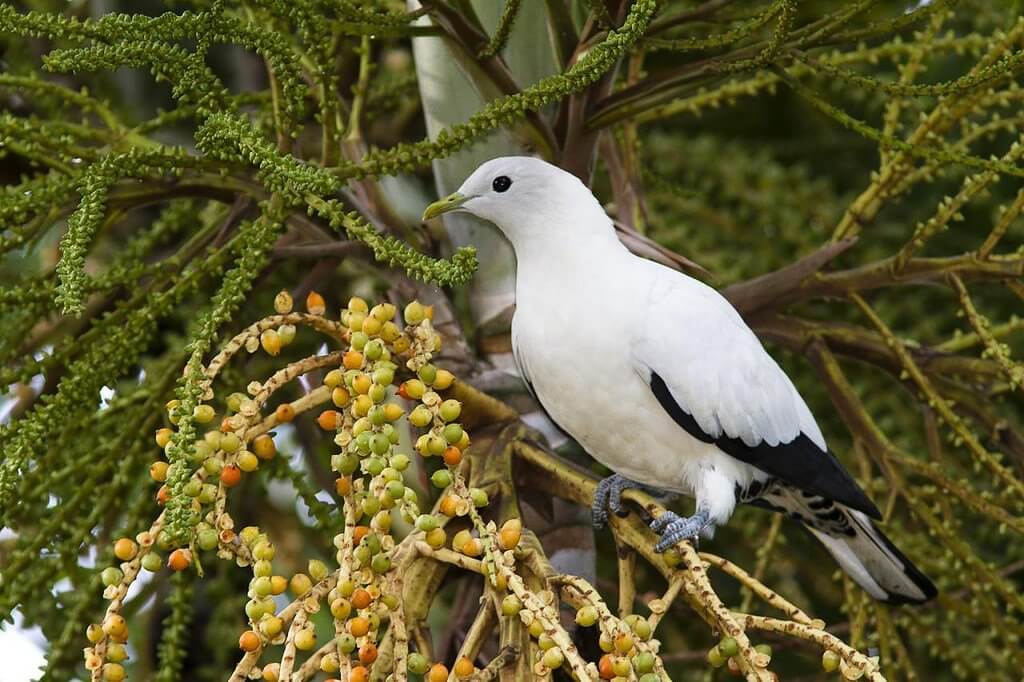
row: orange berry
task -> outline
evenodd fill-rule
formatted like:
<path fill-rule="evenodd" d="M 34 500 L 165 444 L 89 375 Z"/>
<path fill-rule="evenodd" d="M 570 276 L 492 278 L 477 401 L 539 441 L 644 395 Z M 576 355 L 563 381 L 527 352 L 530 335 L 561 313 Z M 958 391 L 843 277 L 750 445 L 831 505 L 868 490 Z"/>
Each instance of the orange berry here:
<path fill-rule="evenodd" d="M 187 568 L 190 564 L 192 559 L 190 550 L 181 548 L 180 548 L 173 551 L 168 558 L 168 566 L 175 571 L 181 571 Z"/>
<path fill-rule="evenodd" d="M 449 446 L 444 450 L 443 459 L 446 465 L 451 466 L 458 466 L 462 458 L 462 451 L 457 447 L 453 446 Z"/>
<path fill-rule="evenodd" d="M 276 408 L 275 413 L 278 422 L 284 423 L 291 422 L 295 416 L 295 409 L 288 403 L 283 403 Z"/>
<path fill-rule="evenodd" d="M 510 550 L 517 546 L 521 538 L 522 524 L 519 519 L 508 519 L 502 526 L 498 534 L 498 541 L 499 547 L 503 550 Z"/>
<path fill-rule="evenodd" d="M 315 315 L 324 315 L 326 308 L 326 304 L 324 299 L 317 291 L 310 291 L 306 298 L 306 308 L 309 313 Z"/>
<path fill-rule="evenodd" d="M 481 541 L 477 538 L 471 538 L 465 542 L 461 549 L 461 552 L 466 555 L 472 557 L 480 556 L 483 552 L 483 546 Z"/>
<path fill-rule="evenodd" d="M 368 669 L 360 665 L 353 667 L 348 677 L 348 682 L 367 682 L 369 679 Z"/>
<path fill-rule="evenodd" d="M 260 645 L 260 637 L 254 632 L 250 630 L 243 632 L 239 639 L 239 648 L 247 652 L 252 652 L 257 650 Z"/>
<path fill-rule="evenodd" d="M 352 488 L 351 483 L 351 478 L 348 476 L 341 476 L 336 481 L 336 492 L 340 495 L 344 496 L 350 494 Z"/>
<path fill-rule="evenodd" d="M 377 647 L 372 642 L 368 642 L 361 647 L 360 648 L 358 654 L 360 662 L 370 666 L 376 659 L 378 654 Z"/>
<path fill-rule="evenodd" d="M 426 682 L 446 682 L 449 672 L 445 665 L 436 662 L 430 669 L 425 678 Z"/>
<path fill-rule="evenodd" d="M 320 427 L 327 431 L 333 431 L 337 430 L 339 424 L 341 415 L 337 411 L 331 410 L 325 410 L 319 415 L 317 420 Z"/>
<path fill-rule="evenodd" d="M 343 356 L 343 366 L 347 369 L 359 369 L 362 367 L 363 359 L 363 355 L 359 351 L 349 350 Z"/>
<path fill-rule="evenodd" d="M 222 468 L 220 475 L 220 481 L 224 486 L 229 488 L 237 485 L 241 480 L 241 471 L 237 466 L 229 465 Z"/>
<path fill-rule="evenodd" d="M 368 394 L 372 386 L 372 380 L 367 374 L 360 374 L 355 376 L 352 382 L 353 389 L 357 394 L 362 395 Z"/>
<path fill-rule="evenodd" d="M 457 515 L 458 498 L 452 495 L 447 495 L 440 501 L 439 510 L 448 517 L 453 517 Z"/>
<path fill-rule="evenodd" d="M 357 545 L 361 542 L 362 538 L 371 530 L 368 526 L 356 526 L 353 533 L 354 544 Z"/>
<path fill-rule="evenodd" d="M 598 668 L 600 677 L 603 679 L 612 679 L 616 677 L 613 658 L 610 654 L 605 654 L 600 658 Z"/>
<path fill-rule="evenodd" d="M 166 504 L 170 497 L 170 489 L 168 485 L 163 485 L 158 491 L 156 497 L 158 504 L 162 506 Z"/>
<path fill-rule="evenodd" d="M 365 589 L 359 588 L 354 591 L 351 598 L 351 602 L 354 607 L 358 609 L 365 609 L 370 605 L 372 598 L 369 592 Z"/>
<path fill-rule="evenodd" d="M 351 619 L 348 623 L 349 630 L 353 636 L 358 637 L 365 636 L 368 632 L 370 623 L 367 618 L 359 616 Z"/>
<path fill-rule="evenodd" d="M 130 561 L 136 554 L 139 546 L 132 540 L 128 538 L 119 538 L 114 545 L 114 553 L 116 557 L 122 561 Z"/>
<path fill-rule="evenodd" d="M 276 356 L 281 352 L 282 342 L 276 329 L 265 329 L 260 336 L 260 344 L 267 353 L 272 356 Z"/>
<path fill-rule="evenodd" d="M 162 461 L 155 461 L 150 468 L 150 475 L 153 480 L 159 482 L 163 482 L 166 480 L 169 463 Z"/>
<path fill-rule="evenodd" d="M 265 460 L 274 458 L 276 451 L 276 446 L 272 437 L 267 434 L 261 434 L 254 439 L 252 445 L 253 452 L 260 458 Z"/>
<path fill-rule="evenodd" d="M 475 672 L 475 667 L 470 659 L 464 656 L 458 659 L 454 666 L 453 670 L 457 678 L 467 678 Z"/>

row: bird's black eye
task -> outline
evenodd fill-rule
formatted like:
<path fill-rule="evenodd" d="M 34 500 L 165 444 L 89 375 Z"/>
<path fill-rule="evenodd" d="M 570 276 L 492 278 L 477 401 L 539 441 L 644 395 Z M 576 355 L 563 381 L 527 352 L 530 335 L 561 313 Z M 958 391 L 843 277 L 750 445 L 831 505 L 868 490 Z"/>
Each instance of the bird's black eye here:
<path fill-rule="evenodd" d="M 507 176 L 502 175 L 495 178 L 492 184 L 494 191 L 502 193 L 508 190 L 512 183 L 511 179 Z"/>

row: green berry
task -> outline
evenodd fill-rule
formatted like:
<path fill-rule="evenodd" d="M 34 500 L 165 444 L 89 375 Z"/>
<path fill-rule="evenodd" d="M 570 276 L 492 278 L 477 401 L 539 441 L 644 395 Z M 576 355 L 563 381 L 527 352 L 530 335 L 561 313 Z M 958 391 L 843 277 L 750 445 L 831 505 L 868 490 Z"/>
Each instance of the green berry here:
<path fill-rule="evenodd" d="M 423 428 L 430 424 L 433 418 L 433 417 L 429 409 L 426 406 L 420 405 L 413 409 L 408 418 L 411 424 L 419 428 Z"/>
<path fill-rule="evenodd" d="M 143 557 L 141 564 L 144 569 L 151 572 L 156 572 L 162 567 L 163 563 L 162 559 L 157 553 L 150 552 Z"/>
<path fill-rule="evenodd" d="M 392 384 L 394 380 L 394 370 L 388 367 L 381 367 L 383 368 L 376 369 L 373 374 L 373 380 L 375 384 L 383 386 L 388 386 Z"/>
<path fill-rule="evenodd" d="M 556 647 L 547 649 L 542 659 L 543 664 L 550 669 L 555 670 L 561 667 L 564 661 L 564 657 L 561 651 Z"/>
<path fill-rule="evenodd" d="M 359 462 L 358 456 L 353 454 L 341 454 L 335 462 L 331 462 L 334 464 L 337 471 L 345 475 L 352 474 L 358 468 Z"/>
<path fill-rule="evenodd" d="M 421 531 L 428 532 L 440 526 L 438 520 L 433 514 L 422 514 L 416 520 L 416 527 Z"/>
<path fill-rule="evenodd" d="M 351 344 L 352 348 L 358 351 L 362 351 L 370 340 L 368 336 L 365 332 L 360 331 L 356 332 L 353 332 L 351 336 Z"/>
<path fill-rule="evenodd" d="M 720 668 L 726 663 L 727 659 L 723 654 L 717 645 L 710 649 L 707 655 L 707 660 L 710 665 L 715 668 Z"/>
<path fill-rule="evenodd" d="M 770 645 L 762 643 L 755 646 L 754 649 L 757 652 L 769 657 L 773 654 Z"/>
<path fill-rule="evenodd" d="M 355 650 L 356 646 L 356 640 L 350 633 L 343 633 L 338 638 L 338 645 L 342 653 L 349 654 Z"/>
<path fill-rule="evenodd" d="M 595 607 L 587 605 L 577 611 L 575 618 L 575 622 L 582 627 L 591 627 L 598 621 L 598 613 Z"/>
<path fill-rule="evenodd" d="M 372 553 L 367 545 L 362 544 L 354 550 L 354 557 L 359 563 L 361 565 L 365 566 L 372 558 Z"/>
<path fill-rule="evenodd" d="M 412 301 L 404 307 L 403 315 L 407 324 L 412 325 L 420 324 L 425 317 L 426 312 L 424 306 L 417 301 Z"/>
<path fill-rule="evenodd" d="M 212 528 L 207 528 L 200 531 L 197 535 L 197 544 L 202 550 L 209 551 L 215 549 L 218 545 L 219 537 L 217 531 Z"/>
<path fill-rule="evenodd" d="M 236 392 L 231 394 L 226 398 L 225 403 L 228 410 L 232 412 L 237 412 L 240 408 L 242 402 L 248 398 L 244 393 Z"/>
<path fill-rule="evenodd" d="M 380 359 L 381 356 L 384 349 L 382 342 L 378 340 L 372 340 L 365 345 L 364 352 L 366 358 L 372 361 Z"/>
<path fill-rule="evenodd" d="M 390 460 L 390 465 L 399 472 L 405 471 L 410 463 L 410 458 L 404 454 L 400 453 L 393 456 Z"/>
<path fill-rule="evenodd" d="M 655 656 L 649 652 L 641 652 L 633 658 L 632 663 L 634 670 L 639 674 L 644 674 L 653 671 L 655 663 Z"/>
<path fill-rule="evenodd" d="M 442 401 L 439 411 L 441 418 L 446 422 L 452 422 L 458 419 L 461 414 L 462 407 L 460 402 L 453 399 Z"/>
<path fill-rule="evenodd" d="M 272 593 L 272 582 L 270 578 L 265 576 L 254 578 L 251 584 L 251 588 L 256 595 L 261 598 L 266 597 Z"/>
<path fill-rule="evenodd" d="M 380 510 L 380 503 L 378 499 L 372 495 L 368 495 L 362 500 L 361 509 L 366 516 L 372 516 Z"/>
<path fill-rule="evenodd" d="M 193 411 L 193 417 L 197 423 L 204 424 L 210 423 L 216 415 L 214 408 L 212 406 L 205 404 L 200 404 L 195 407 Z"/>
<path fill-rule="evenodd" d="M 445 440 L 450 444 L 458 443 L 463 438 L 463 430 L 460 424 L 452 424 L 446 425 L 443 432 Z"/>
<path fill-rule="evenodd" d="M 365 460 L 365 470 L 372 476 L 376 476 L 380 474 L 385 467 L 385 461 L 379 457 L 370 457 Z"/>
<path fill-rule="evenodd" d="M 430 664 L 427 658 L 418 652 L 410 653 L 407 659 L 407 667 L 409 672 L 414 674 L 423 675 L 428 671 Z"/>
<path fill-rule="evenodd" d="M 203 504 L 210 504 L 215 501 L 218 492 L 217 486 L 210 484 L 203 484 L 199 495 L 198 500 Z"/>
<path fill-rule="evenodd" d="M 368 412 L 368 417 L 371 423 L 376 426 L 382 426 L 386 421 L 384 409 L 379 406 L 375 406 Z"/>
<path fill-rule="evenodd" d="M 431 480 L 434 486 L 441 489 L 444 489 L 452 483 L 452 477 L 450 473 L 447 469 L 440 469 L 431 476 Z"/>
<path fill-rule="evenodd" d="M 840 667 L 841 657 L 835 652 L 827 649 L 822 656 L 822 666 L 825 672 L 834 672 Z"/>
<path fill-rule="evenodd" d="M 504 616 L 511 617 L 517 615 L 522 608 L 522 604 L 519 598 L 510 594 L 505 597 L 502 602 L 501 609 Z"/>
<path fill-rule="evenodd" d="M 726 637 L 721 640 L 718 646 L 720 652 L 727 658 L 735 656 L 739 653 L 739 646 L 736 640 L 731 637 Z"/>
<path fill-rule="evenodd" d="M 375 532 L 367 535 L 364 541 L 365 545 L 369 548 L 372 554 L 376 555 L 381 551 L 382 547 L 380 538 Z"/>
<path fill-rule="evenodd" d="M 384 401 L 387 396 L 387 387 L 385 386 L 375 384 L 371 387 L 368 395 L 374 403 L 380 403 Z"/>
<path fill-rule="evenodd" d="M 445 439 L 432 435 L 428 436 L 427 446 L 428 452 L 433 456 L 438 456 L 442 455 L 446 447 Z"/>
<path fill-rule="evenodd" d="M 385 573 L 391 569 L 391 560 L 384 554 L 379 554 L 374 556 L 371 562 L 371 568 L 374 573 L 379 574 Z"/>
<path fill-rule="evenodd" d="M 394 480 L 396 481 L 391 481 L 386 485 L 385 489 L 388 495 L 393 499 L 397 501 L 403 499 L 405 492 L 405 485 L 400 481 Z"/>
<path fill-rule="evenodd" d="M 101 580 L 105 586 L 109 586 L 119 584 L 123 578 L 123 573 L 119 568 L 113 567 L 106 567 L 101 574 Z"/>
<path fill-rule="evenodd" d="M 470 494 L 470 498 L 474 506 L 478 508 L 488 506 L 489 500 L 487 493 L 481 489 L 477 488 L 471 488 L 469 492 Z"/>
<path fill-rule="evenodd" d="M 381 455 L 385 454 L 390 448 L 391 444 L 387 437 L 382 434 L 376 434 L 371 438 L 370 449 L 374 454 Z"/>
<path fill-rule="evenodd" d="M 426 364 L 421 367 L 417 373 L 420 380 L 429 385 L 433 384 L 436 379 L 437 373 L 437 368 L 430 364 Z"/>

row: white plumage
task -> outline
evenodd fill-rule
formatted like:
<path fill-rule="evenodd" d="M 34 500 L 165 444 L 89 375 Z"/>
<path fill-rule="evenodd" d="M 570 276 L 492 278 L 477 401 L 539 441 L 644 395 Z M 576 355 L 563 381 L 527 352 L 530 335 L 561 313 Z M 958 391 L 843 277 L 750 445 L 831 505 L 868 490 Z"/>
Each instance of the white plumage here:
<path fill-rule="evenodd" d="M 486 162 L 465 181 L 459 192 L 429 207 L 425 216 L 462 209 L 495 223 L 512 243 L 517 257 L 516 311 L 511 331 L 517 367 L 550 417 L 594 457 L 621 476 L 653 488 L 695 497 L 697 510 L 695 517 L 662 521 L 663 543 L 727 521 L 738 500 L 764 505 L 802 519 L 837 558 L 841 566 L 877 599 L 920 601 L 934 595 L 934 588 L 874 527 L 864 513 L 878 512 L 828 451 L 824 437 L 799 393 L 735 310 L 712 287 L 631 253 L 618 241 L 610 221 L 587 187 L 572 175 L 534 158 L 508 157 Z M 620 479 L 611 485 L 613 501 L 624 484 Z"/>

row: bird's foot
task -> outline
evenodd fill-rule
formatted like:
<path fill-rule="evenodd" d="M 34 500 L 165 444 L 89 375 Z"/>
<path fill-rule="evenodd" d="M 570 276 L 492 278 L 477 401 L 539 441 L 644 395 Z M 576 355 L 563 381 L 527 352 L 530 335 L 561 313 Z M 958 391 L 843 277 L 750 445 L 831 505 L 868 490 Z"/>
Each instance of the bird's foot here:
<path fill-rule="evenodd" d="M 713 532 L 714 526 L 707 511 L 698 509 L 693 516 L 684 518 L 679 516 L 673 512 L 667 511 L 657 518 L 651 521 L 650 526 L 659 536 L 659 540 L 656 546 L 656 551 L 662 552 L 687 538 L 696 538 L 702 533 Z"/>
<path fill-rule="evenodd" d="M 636 489 L 657 496 L 665 496 L 665 492 L 650 486 L 629 479 L 619 474 L 614 474 L 599 481 L 592 505 L 592 518 L 593 526 L 597 529 L 603 529 L 607 524 L 609 510 L 622 518 L 628 514 L 621 500 L 622 493 L 627 489 Z"/>

